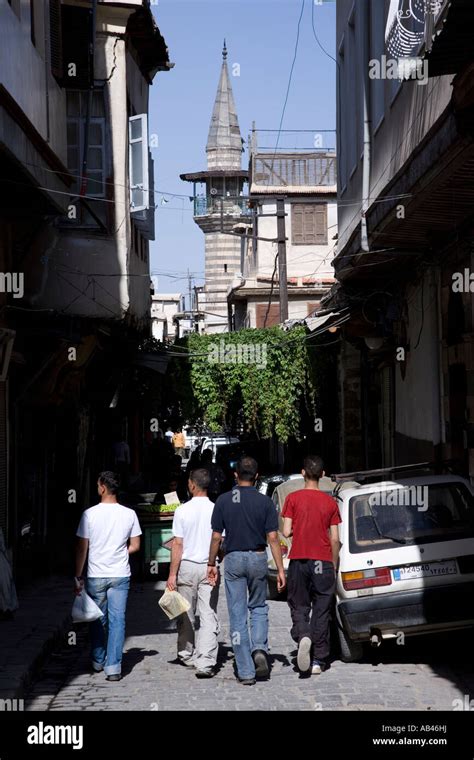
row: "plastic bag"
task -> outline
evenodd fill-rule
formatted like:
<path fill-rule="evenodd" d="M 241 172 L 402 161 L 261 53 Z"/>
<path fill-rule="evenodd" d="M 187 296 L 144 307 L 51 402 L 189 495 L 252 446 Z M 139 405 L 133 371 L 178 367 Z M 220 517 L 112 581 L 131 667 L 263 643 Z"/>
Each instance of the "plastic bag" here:
<path fill-rule="evenodd" d="M 186 612 L 190 609 L 190 604 L 179 592 L 166 589 L 163 595 L 159 601 L 159 605 L 163 610 L 169 619 L 173 619 Z"/>
<path fill-rule="evenodd" d="M 73 605 L 71 614 L 73 622 L 77 623 L 86 622 L 92 622 L 100 618 L 103 614 L 99 607 L 91 597 L 87 594 L 85 590 L 82 590 L 80 594 L 75 599 Z"/>

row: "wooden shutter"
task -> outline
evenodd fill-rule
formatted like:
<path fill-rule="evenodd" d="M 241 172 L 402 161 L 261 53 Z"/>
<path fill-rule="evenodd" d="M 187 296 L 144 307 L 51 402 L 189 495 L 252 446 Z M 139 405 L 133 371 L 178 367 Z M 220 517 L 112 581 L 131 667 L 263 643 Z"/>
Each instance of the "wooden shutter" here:
<path fill-rule="evenodd" d="M 268 307 L 268 304 L 256 304 L 256 328 L 270 327 L 280 324 L 280 312 L 279 303 L 271 304 L 268 314 L 266 324 L 264 325 Z"/>
<path fill-rule="evenodd" d="M 316 239 L 315 244 L 320 245 L 327 245 L 328 241 L 327 214 L 327 203 L 322 204 L 317 204 L 315 207 L 315 233 Z"/>
<path fill-rule="evenodd" d="M 316 205 L 308 204 L 303 207 L 304 230 L 303 231 L 304 244 L 309 245 L 316 245 Z"/>
<path fill-rule="evenodd" d="M 63 73 L 62 42 L 61 17 L 61 4 L 60 0 L 49 0 L 50 32 L 50 47 L 51 69 L 52 75 L 58 80 L 62 81 Z"/>
<path fill-rule="evenodd" d="M 63 5 L 61 11 L 63 66 L 63 86 L 70 89 L 89 90 L 93 85 L 93 45 L 91 45 L 92 21 L 92 10 L 87 8 Z M 70 64 L 75 64 L 76 70 L 74 77 L 69 71 Z"/>
<path fill-rule="evenodd" d="M 304 204 L 292 204 L 292 245 L 300 245 L 304 244 L 304 223 L 303 219 L 304 211 Z"/>
<path fill-rule="evenodd" d="M 297 203 L 292 205 L 292 245 L 326 245 L 328 241 L 327 226 L 327 203 L 309 204 Z"/>

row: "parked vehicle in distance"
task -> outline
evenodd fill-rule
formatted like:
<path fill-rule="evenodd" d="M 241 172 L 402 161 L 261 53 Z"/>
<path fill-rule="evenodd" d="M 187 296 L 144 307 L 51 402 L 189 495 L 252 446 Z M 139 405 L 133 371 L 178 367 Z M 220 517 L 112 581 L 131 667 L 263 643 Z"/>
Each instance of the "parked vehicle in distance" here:
<path fill-rule="evenodd" d="M 216 462 L 218 453 L 222 448 L 231 444 L 238 444 L 240 440 L 236 437 L 219 435 L 214 436 L 208 435 L 202 437 L 200 450 L 202 454 L 207 449 L 211 449 L 213 453 L 213 461 Z"/>
<path fill-rule="evenodd" d="M 342 519 L 340 530 L 341 547 L 336 596 L 336 622 L 343 662 L 357 661 L 362 657 L 364 641 L 379 645 L 384 639 L 454 630 L 474 626 L 474 492 L 468 480 L 455 475 L 428 475 L 367 484 L 345 483 L 333 492 L 338 500 Z M 279 511 L 283 507 L 285 486 L 294 490 L 295 480 L 276 487 L 273 497 Z M 273 572 L 269 562 L 269 576 Z"/>
<path fill-rule="evenodd" d="M 260 477 L 256 483 L 256 487 L 259 492 L 270 497 L 271 498 L 275 489 L 283 483 L 289 480 L 298 479 L 302 480 L 301 474 L 277 474 L 279 475 L 266 476 Z"/>

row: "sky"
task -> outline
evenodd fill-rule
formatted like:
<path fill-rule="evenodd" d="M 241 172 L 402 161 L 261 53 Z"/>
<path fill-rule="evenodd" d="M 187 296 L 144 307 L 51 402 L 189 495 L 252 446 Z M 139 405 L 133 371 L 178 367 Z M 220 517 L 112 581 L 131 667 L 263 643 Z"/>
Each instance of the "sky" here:
<path fill-rule="evenodd" d="M 286 148 L 312 148 L 318 130 L 335 130 L 335 99 L 336 65 L 319 47 L 312 30 L 312 0 L 152 0 L 152 11 L 169 48 L 170 60 L 176 64 L 170 72 L 158 72 L 150 91 L 150 116 L 149 129 L 155 166 L 156 240 L 150 244 L 151 270 L 155 284 L 155 293 L 188 293 L 188 268 L 196 285 L 204 282 L 204 235 L 193 220 L 191 198 L 194 186 L 179 179 L 181 173 L 206 169 L 205 147 L 221 68 L 223 41 L 227 41 L 229 70 L 242 136 L 246 142 L 254 120 L 258 130 L 277 130 L 273 133 L 258 133 L 259 146 L 273 148 L 278 137 L 297 40 L 298 24 L 302 10 L 296 60 L 282 126 L 282 130 L 312 130 L 307 134 L 281 134 L 279 146 Z M 335 2 L 314 0 L 314 25 L 320 43 L 331 56 L 335 56 Z M 335 134 L 326 134 L 323 146 L 335 150 Z M 248 156 L 246 151 L 243 155 L 243 168 L 248 167 Z"/>

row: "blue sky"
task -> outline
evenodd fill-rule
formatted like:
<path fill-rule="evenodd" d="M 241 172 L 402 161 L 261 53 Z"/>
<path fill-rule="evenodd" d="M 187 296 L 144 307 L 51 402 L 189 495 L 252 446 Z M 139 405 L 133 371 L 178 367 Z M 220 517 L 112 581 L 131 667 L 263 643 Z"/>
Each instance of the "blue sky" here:
<path fill-rule="evenodd" d="M 190 198 L 171 197 L 171 193 L 192 196 L 192 184 L 180 181 L 180 173 L 206 169 L 205 145 L 221 67 L 223 39 L 227 40 L 229 68 L 242 136 L 246 140 L 254 120 L 258 129 L 279 129 L 295 48 L 298 25 L 303 0 L 158 0 L 152 7 L 156 20 L 167 43 L 175 69 L 157 74 L 150 92 L 150 133 L 158 135 L 158 147 L 152 150 L 155 163 L 156 241 L 151 243 L 151 270 L 158 278 L 159 292 L 187 292 L 187 269 L 193 272 L 195 284 L 203 283 L 204 273 L 204 236 L 193 220 Z M 335 128 L 335 63 L 323 53 L 313 36 L 311 21 L 312 0 L 305 0 L 297 57 L 282 129 L 319 130 Z M 320 42 L 331 55 L 335 55 L 335 1 L 314 6 L 315 28 Z M 283 135 L 279 147 L 294 148 L 313 147 L 313 134 Z M 259 134 L 259 145 L 273 147 L 278 136 L 274 134 Z M 325 147 L 335 148 L 335 135 L 328 135 Z M 240 76 L 232 76 L 238 69 L 233 64 L 239 64 Z M 243 156 L 243 166 L 247 167 L 247 152 Z"/>

